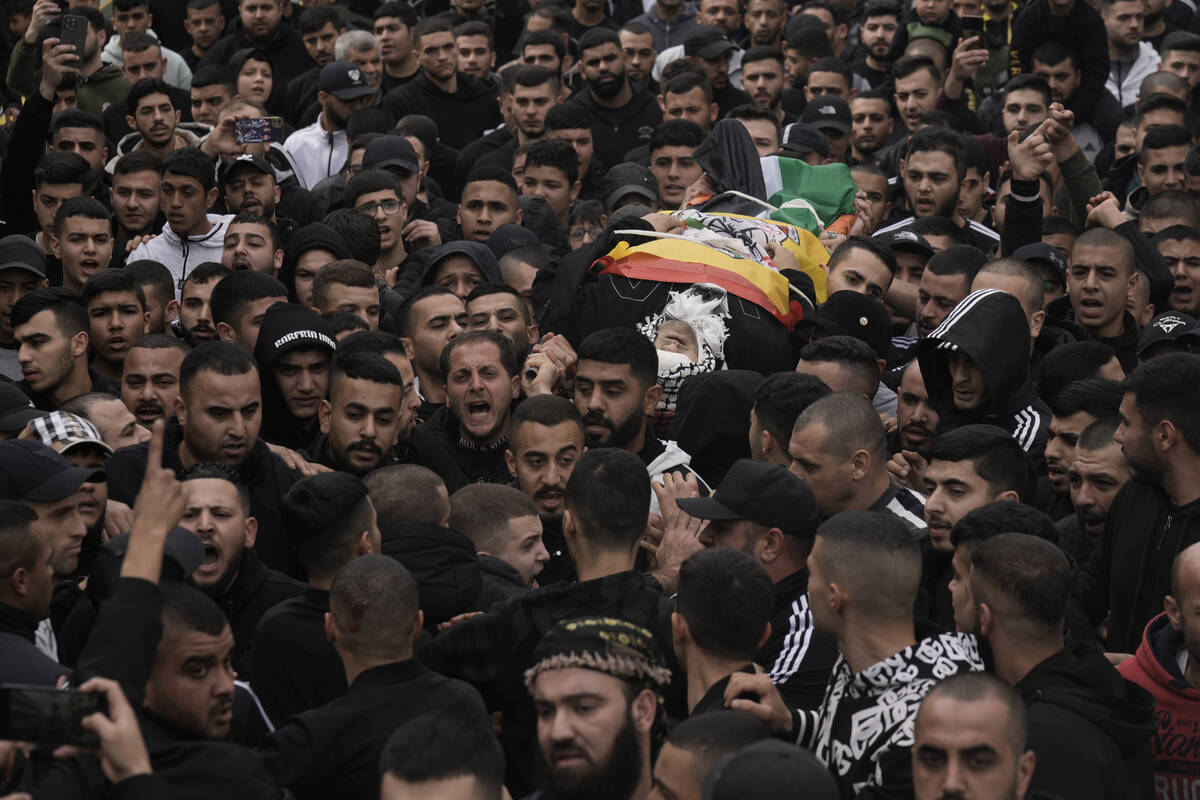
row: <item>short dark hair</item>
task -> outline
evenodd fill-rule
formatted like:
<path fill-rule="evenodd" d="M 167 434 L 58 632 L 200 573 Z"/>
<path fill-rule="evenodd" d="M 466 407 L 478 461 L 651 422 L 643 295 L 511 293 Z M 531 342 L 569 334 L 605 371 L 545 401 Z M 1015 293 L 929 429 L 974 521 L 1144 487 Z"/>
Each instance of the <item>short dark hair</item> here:
<path fill-rule="evenodd" d="M 514 86 L 537 87 L 547 83 L 553 83 L 556 92 L 561 86 L 561 78 L 559 73 L 547 67 L 534 64 L 522 64 L 512 69 Z"/>
<path fill-rule="evenodd" d="M 111 218 L 109 210 L 95 198 L 86 195 L 70 198 L 62 202 L 56 212 L 54 220 L 54 229 L 56 236 L 61 234 L 68 219 L 78 217 L 109 222 Z"/>
<path fill-rule="evenodd" d="M 515 407 L 509 420 L 509 449 L 512 450 L 517 430 L 524 424 L 535 424 L 547 427 L 551 427 L 567 422 L 574 423 L 579 429 L 581 437 L 585 434 L 581 411 L 575 404 L 565 398 L 555 395 L 549 394 L 529 397 Z"/>
<path fill-rule="evenodd" d="M 1064 43 L 1056 39 L 1052 39 L 1034 49 L 1030 61 L 1037 61 L 1049 66 L 1058 64 L 1065 60 L 1069 60 L 1073 69 L 1079 69 L 1079 60 L 1075 52 Z"/>
<path fill-rule="evenodd" d="M 1164 61 L 1168 52 L 1177 51 L 1200 53 L 1200 36 L 1189 31 L 1179 30 L 1167 34 L 1160 45 L 1159 50 Z"/>
<path fill-rule="evenodd" d="M 135 83 L 127 95 L 127 104 L 128 112 L 132 115 L 136 115 L 139 104 L 145 98 L 153 94 L 162 94 L 167 98 L 173 109 L 180 110 L 175 108 L 175 102 L 170 85 L 160 78 L 142 78 Z"/>
<path fill-rule="evenodd" d="M 331 398 L 334 386 L 345 378 L 395 386 L 403 388 L 404 384 L 402 375 L 393 363 L 381 354 L 359 350 L 345 353 L 339 344 L 337 356 L 332 364 L 329 385 Z"/>
<path fill-rule="evenodd" d="M 880 241 L 872 237 L 862 236 L 851 236 L 840 243 L 829 258 L 828 267 L 830 271 L 836 268 L 842 259 L 847 257 L 853 250 L 865 250 L 886 265 L 893 277 L 898 273 L 899 266 L 894 254 L 891 249 Z"/>
<path fill-rule="evenodd" d="M 47 310 L 52 312 L 58 329 L 68 338 L 80 333 L 89 331 L 89 322 L 85 304 L 78 293 L 62 287 L 37 289 L 24 295 L 13 305 L 10 316 L 13 329 L 25 324 L 35 315 Z"/>
<path fill-rule="evenodd" d="M 550 30 L 530 31 L 523 35 L 517 49 L 518 54 L 523 56 L 525 47 L 531 45 L 551 45 L 560 61 L 565 57 L 566 53 L 565 45 L 560 34 Z"/>
<path fill-rule="evenodd" d="M 957 244 L 931 256 L 927 262 L 925 269 L 934 275 L 943 276 L 959 275 L 963 277 L 968 288 L 982 268 L 988 263 L 988 256 L 978 249 L 968 244 Z"/>
<path fill-rule="evenodd" d="M 858 338 L 846 335 L 834 335 L 815 340 L 804 346 L 798 355 L 801 361 L 821 363 L 834 363 L 859 374 L 870 384 L 878 388 L 879 376 L 878 355 L 870 346 Z"/>
<path fill-rule="evenodd" d="M 353 210 L 360 195 L 390 190 L 403 202 L 404 196 L 399 179 L 392 173 L 383 169 L 364 169 L 350 179 L 346 183 L 343 199 L 345 208 Z"/>
<path fill-rule="evenodd" d="M 62 128 L 84 128 L 94 130 L 104 135 L 103 121 L 96 115 L 78 108 L 68 108 L 54 114 L 51 119 L 48 138 L 52 139 Z"/>
<path fill-rule="evenodd" d="M 38 161 L 34 171 L 34 185 L 36 190 L 46 185 L 80 184 L 84 196 L 94 188 L 96 178 L 91 166 L 82 156 L 74 152 L 52 151 L 44 154 Z"/>
<path fill-rule="evenodd" d="M 157 646 L 162 647 L 164 642 L 168 642 L 168 631 L 189 632 L 197 632 L 211 636 L 220 636 L 229 625 L 225 614 L 212 598 L 193 586 L 175 581 L 162 581 L 158 587 L 162 597 L 162 622 L 163 634 Z"/>
<path fill-rule="evenodd" d="M 704 75 L 697 72 L 687 71 L 664 82 L 661 93 L 665 101 L 667 94 L 683 95 L 699 87 L 705 98 L 705 102 L 711 104 L 713 100 L 713 88 Z"/>
<path fill-rule="evenodd" d="M 351 354 L 363 353 L 382 356 L 388 354 L 401 354 L 407 359 L 407 353 L 399 337 L 392 333 L 380 330 L 371 331 L 367 330 L 356 332 L 346 337 L 338 343 L 338 358 L 344 358 Z"/>
<path fill-rule="evenodd" d="M 579 158 L 572 145 L 568 142 L 558 139 L 543 139 L 534 142 L 527 152 L 526 162 L 526 171 L 531 167 L 550 167 L 562 171 L 568 184 L 573 185 L 579 178 Z"/>
<path fill-rule="evenodd" d="M 195 267 L 192 271 L 187 274 L 185 284 L 204 285 L 214 279 L 220 280 L 233 273 L 232 269 L 219 262 L 203 262 Z"/>
<path fill-rule="evenodd" d="M 1147 159 L 1147 153 L 1152 150 L 1157 150 L 1175 147 L 1192 147 L 1191 133 L 1186 127 L 1178 125 L 1165 125 L 1155 127 L 1149 130 L 1143 139 L 1142 147 L 1138 154 L 1139 163 L 1145 164 Z"/>
<path fill-rule="evenodd" d="M 586 360 L 597 361 L 603 363 L 629 366 L 635 379 L 642 384 L 643 389 L 647 389 L 657 381 L 658 371 L 658 362 L 657 353 L 650 339 L 631 327 L 614 327 L 595 331 L 584 338 L 580 343 L 577 353 L 579 362 Z"/>
<path fill-rule="evenodd" d="M 961 182 L 966 166 L 966 152 L 962 135 L 952 130 L 934 127 L 925 127 L 913 133 L 909 139 L 905 152 L 905 160 L 911 159 L 913 154 L 921 152 L 943 152 L 951 156 L 957 171 L 957 177 Z"/>
<path fill-rule="evenodd" d="M 1004 85 L 1004 92 L 1005 96 L 1015 91 L 1030 90 L 1038 92 L 1042 97 L 1048 109 L 1052 101 L 1052 95 L 1048 82 L 1043 76 L 1031 73 L 1026 73 L 1015 76 Z"/>
<path fill-rule="evenodd" d="M 848 89 L 853 89 L 853 74 L 851 68 L 846 62 L 835 56 L 828 56 L 815 60 L 810 68 L 809 73 L 810 77 L 813 72 L 827 72 L 838 74 L 846 83 Z"/>
<path fill-rule="evenodd" d="M 314 307 L 323 307 L 329 300 L 330 287 L 334 285 L 343 285 L 356 288 L 376 288 L 374 271 L 365 263 L 352 259 L 341 259 L 332 262 L 323 268 L 314 279 L 312 290 Z"/>
<path fill-rule="evenodd" d="M 1003 533 L 1020 533 L 1038 537 L 1058 546 L 1061 539 L 1059 531 L 1053 520 L 1045 513 L 1024 503 L 1009 501 L 996 501 L 972 510 L 962 517 L 954 526 L 950 535 L 950 541 L 956 547 L 984 540 Z"/>
<path fill-rule="evenodd" d="M 720 709 L 689 717 L 671 729 L 666 740 L 675 747 L 685 750 L 693 756 L 694 774 L 699 776 L 708 773 L 722 757 L 734 753 L 751 744 L 770 737 L 770 733 L 765 724 L 747 712 Z"/>
<path fill-rule="evenodd" d="M 280 510 L 282 522 L 298 558 L 309 574 L 330 577 L 352 559 L 355 544 L 370 524 L 370 509 L 366 487 L 360 479 L 347 473 L 334 471 L 304 477 L 291 486 L 283 497 Z"/>
<path fill-rule="evenodd" d="M 1049 402 L 1053 415 L 1060 417 L 1070 416 L 1084 411 L 1097 419 L 1118 415 L 1122 394 L 1120 384 L 1116 381 L 1100 378 L 1072 382 L 1061 389 Z"/>
<path fill-rule="evenodd" d="M 337 572 L 330 589 L 330 612 L 339 633 L 338 646 L 361 657 L 397 660 L 412 653 L 412 639 L 419 612 L 419 589 L 416 579 L 397 559 L 381 554 L 370 554 L 353 559 Z"/>
<path fill-rule="evenodd" d="M 199 182 L 202 188 L 206 192 L 212 189 L 217 185 L 212 162 L 198 147 L 188 147 L 173 150 L 163 162 L 163 175 L 170 174 L 192 178 Z"/>
<path fill-rule="evenodd" d="M 579 50 L 581 54 L 586 50 L 595 48 L 609 43 L 614 44 L 620 47 L 620 41 L 617 32 L 602 26 L 598 26 L 591 29 L 584 33 L 580 38 L 578 42 Z"/>
<path fill-rule="evenodd" d="M 443 381 L 449 381 L 450 363 L 453 352 L 463 346 L 484 342 L 490 342 L 497 347 L 501 365 L 510 378 L 516 375 L 520 367 L 519 359 L 510 340 L 498 332 L 489 330 L 479 330 L 468 332 L 452 339 L 445 345 L 440 357 L 440 370 Z"/>
<path fill-rule="evenodd" d="M 826 579 L 847 585 L 855 607 L 871 619 L 888 620 L 911 617 L 920 582 L 922 556 L 918 542 L 897 516 L 887 512 L 854 510 L 835 513 L 818 528 L 816 536 L 821 555 L 819 559 L 822 574 Z"/>
<path fill-rule="evenodd" d="M 742 59 L 743 66 L 750 63 L 755 63 L 768 60 L 776 61 L 782 66 L 785 60 L 784 54 L 779 48 L 768 45 L 757 45 L 747 49 L 744 53 Z"/>
<path fill-rule="evenodd" d="M 957 245 L 963 245 L 967 244 L 964 232 L 953 221 L 946 217 L 938 215 L 930 215 L 917 218 L 910 223 L 908 227 L 913 232 L 923 236 L 933 235 L 943 237 Z"/>
<path fill-rule="evenodd" d="M 235 93 L 235 77 L 226 65 L 213 64 L 200 66 L 194 71 L 191 84 L 191 88 L 203 88 L 216 85 L 220 85 L 229 89 L 231 94 Z"/>
<path fill-rule="evenodd" d="M 273 250 L 282 250 L 284 246 L 281 233 L 275 223 L 258 214 L 251 212 L 241 212 L 230 218 L 227 228 L 235 224 L 248 224 L 259 225 L 267 230 L 271 241 Z"/>
<path fill-rule="evenodd" d="M 586 451 L 575 464 L 565 490 L 565 507 L 574 517 L 587 540 L 603 548 L 620 550 L 633 548 L 643 533 L 648 520 L 651 496 L 649 476 L 644 465 L 637 456 L 620 448 L 597 448 Z"/>
<path fill-rule="evenodd" d="M 1184 101 L 1173 95 L 1162 93 L 1152 95 L 1139 102 L 1134 120 L 1134 128 L 1138 127 L 1151 112 L 1166 110 L 1179 114 L 1185 121 L 1187 117 L 1187 107 Z"/>
<path fill-rule="evenodd" d="M 159 41 L 147 32 L 140 32 L 122 38 L 121 44 L 123 53 L 135 53 L 146 52 L 153 48 L 158 48 L 161 54 L 162 46 Z"/>
<path fill-rule="evenodd" d="M 414 464 L 394 464 L 373 470 L 363 480 L 367 487 L 381 527 L 404 521 L 423 522 L 440 525 L 448 512 L 448 502 L 437 489 L 446 487 L 442 478 L 428 468 Z"/>
<path fill-rule="evenodd" d="M 1121 420 L 1119 416 L 1100 418 L 1088 425 L 1080 434 L 1076 446 L 1077 450 L 1098 450 L 1116 444 L 1114 436 L 1116 431 L 1120 424 Z"/>
<path fill-rule="evenodd" d="M 898 19 L 904 12 L 898 4 L 889 0 L 871 0 L 866 5 L 863 15 L 863 21 L 873 17 L 890 16 L 894 16 Z"/>
<path fill-rule="evenodd" d="M 419 22 L 412 28 L 411 37 L 415 46 L 420 48 L 420 39 L 425 36 L 436 33 L 450 33 L 452 36 L 454 32 L 454 26 L 446 20 L 438 17 L 429 17 Z"/>
<path fill-rule="evenodd" d="M 155 152 L 144 149 L 140 149 L 121 156 L 115 163 L 113 170 L 113 176 L 133 174 L 139 172 L 154 172 L 161 175 L 163 166 L 162 158 Z"/>
<path fill-rule="evenodd" d="M 102 270 L 88 278 L 81 287 L 80 294 L 85 306 L 101 295 L 107 293 L 127 292 L 134 295 L 143 311 L 147 310 L 144 291 L 125 270 Z"/>
<path fill-rule="evenodd" d="M 166 349 L 177 349 L 186 355 L 193 348 L 186 341 L 170 334 L 160 333 L 143 335 L 130 346 L 130 350 L 135 349 L 161 350 Z"/>
<path fill-rule="evenodd" d="M 515 196 L 519 196 L 520 193 L 515 180 L 510 171 L 498 167 L 487 165 L 477 165 L 471 169 L 467 176 L 464 187 L 470 184 L 478 182 L 495 182 L 502 183 L 512 191 Z"/>
<path fill-rule="evenodd" d="M 17 500 L 5 499 L 0 501 L 0 574 L 10 578 L 18 569 L 34 570 L 38 560 L 49 546 L 33 529 L 31 523 L 38 519 L 38 515 L 32 508 Z"/>
<path fill-rule="evenodd" d="M 251 270 L 237 270 L 222 278 L 212 290 L 210 304 L 214 325 L 221 322 L 235 326 L 245 313 L 249 305 L 255 301 L 271 297 L 287 297 L 286 288 L 276 279 L 267 274 Z"/>
<path fill-rule="evenodd" d="M 664 147 L 673 146 L 695 148 L 706 138 L 707 134 L 700 126 L 690 120 L 680 119 L 670 119 L 656 127 L 647 145 L 648 152 L 652 158 L 655 151 Z"/>
<path fill-rule="evenodd" d="M 922 70 L 929 71 L 935 82 L 940 85 L 943 77 L 941 70 L 933 60 L 927 56 L 915 55 L 908 55 L 897 59 L 893 65 L 892 70 L 893 80 L 906 78 Z"/>
<path fill-rule="evenodd" d="M 1076 381 L 1100 377 L 1101 369 L 1117 357 L 1115 350 L 1109 345 L 1098 341 L 1066 342 L 1054 348 L 1044 356 L 1038 371 L 1037 382 L 1039 395 L 1046 400 L 1053 398 L 1062 388 Z"/>
<path fill-rule="evenodd" d="M 680 568 L 676 608 L 678 614 L 685 620 L 692 639 L 701 650 L 716 658 L 753 661 L 764 633 L 770 622 L 774 600 L 773 584 L 765 569 L 750 556 L 733 548 L 719 547 L 701 550 L 684 561 Z"/>
<path fill-rule="evenodd" d="M 503 752 L 493 733 L 454 709 L 446 709 L 425 714 L 404 722 L 389 737 L 380 757 L 380 771 L 409 783 L 420 783 L 467 776 L 473 777 L 479 800 L 501 800 L 506 761 Z"/>
<path fill-rule="evenodd" d="M 342 29 L 344 25 L 336 9 L 331 6 L 311 6 L 303 9 L 299 17 L 299 30 L 302 35 L 318 32 L 328 24 L 332 24 L 335 29 Z"/>
<path fill-rule="evenodd" d="M 992 603 L 993 592 L 1004 596 L 1014 607 L 1015 613 L 1044 629 L 1048 634 L 1061 633 L 1072 586 L 1072 576 L 1069 561 L 1060 549 L 1043 539 L 1020 533 L 1003 533 L 974 545 L 971 549 L 971 566 L 970 581 L 975 601 Z"/>
<path fill-rule="evenodd" d="M 361 317 L 349 311 L 334 310 L 322 313 L 320 318 L 328 323 L 332 333 L 335 337 L 347 332 L 367 331 L 369 327 L 366 321 Z"/>
<path fill-rule="evenodd" d="M 408 337 L 412 335 L 411 324 L 413 320 L 412 311 L 416 304 L 429 297 L 440 295 L 455 295 L 452 291 L 440 286 L 433 285 L 422 287 L 415 291 L 407 297 L 396 311 L 394 319 L 395 333 L 402 337 Z"/>
<path fill-rule="evenodd" d="M 449 527 L 470 538 L 478 551 L 490 550 L 494 552 L 498 545 L 502 546 L 501 537 L 508 535 L 509 523 L 513 519 L 538 516 L 538 510 L 531 497 L 514 487 L 496 484 L 474 483 L 461 488 L 450 497 L 450 511 Z"/>
<path fill-rule="evenodd" d="M 997 426 L 982 424 L 972 424 L 960 427 L 935 437 L 927 457 L 929 462 L 939 460 L 953 463 L 970 462 L 975 472 L 988 484 L 993 496 L 1006 491 L 1015 491 L 1021 500 L 1032 500 L 1032 467 L 1027 454 L 1010 434 Z"/>
<path fill-rule="evenodd" d="M 583 106 L 572 103 L 560 103 L 549 110 L 546 115 L 545 122 L 545 127 L 548 132 L 560 130 L 591 129 L 591 116 Z"/>
<path fill-rule="evenodd" d="M 1154 244 L 1172 239 L 1184 239 L 1181 235 L 1160 239 L 1166 232 L 1176 229 L 1193 230 L 1200 227 L 1200 207 L 1192 197 L 1183 190 L 1168 189 L 1160 192 L 1147 200 L 1143 207 L 1140 218 L 1145 219 L 1182 218 L 1184 223 L 1172 226 L 1160 232 L 1153 240 Z"/>
<path fill-rule="evenodd" d="M 237 469 L 223 462 L 213 461 L 201 461 L 193 464 L 185 469 L 180 477 L 181 481 L 204 479 L 224 480 L 235 487 L 243 512 L 249 515 L 250 503 L 249 487 L 245 480 Z"/>
<path fill-rule="evenodd" d="M 234 376 L 243 375 L 256 370 L 256 365 L 250 354 L 242 348 L 231 343 L 218 341 L 200 343 L 186 355 L 181 365 L 179 378 L 181 394 L 185 394 L 197 374 L 207 370 L 223 376 Z"/>
<path fill-rule="evenodd" d="M 1169 420 L 1181 433 L 1191 451 L 1200 453 L 1200 419 L 1195 411 L 1200 401 L 1197 393 L 1200 388 L 1200 356 L 1188 353 L 1172 353 L 1143 362 L 1120 383 L 1122 392 L 1133 395 L 1143 426 L 1147 430 L 1162 421 Z"/>
<path fill-rule="evenodd" d="M 755 390 L 753 398 L 753 410 L 760 426 L 771 433 L 774 439 L 785 447 L 789 440 L 797 418 L 810 404 L 833 391 L 823 382 L 814 376 L 793 371 L 771 374 Z"/>
<path fill-rule="evenodd" d="M 378 226 L 374 219 L 365 216 L 350 208 L 341 208 L 328 213 L 322 222 L 341 237 L 353 259 L 368 264 L 374 264 L 379 258 L 381 250 L 381 240 Z"/>
<path fill-rule="evenodd" d="M 175 282 L 173 276 L 168 268 L 160 262 L 147 259 L 142 259 L 126 264 L 124 271 L 144 292 L 147 287 L 151 287 L 157 292 L 158 296 L 168 301 L 174 298 L 175 288 Z"/>
<path fill-rule="evenodd" d="M 964 702 L 972 702 L 996 699 L 1005 708 L 1007 737 L 1014 756 L 1019 756 L 1027 750 L 1028 736 L 1028 721 L 1027 708 L 1021 694 L 1009 684 L 992 674 L 985 672 L 959 672 L 937 683 L 925 696 L 915 718 L 914 733 L 922 728 L 921 712 L 928 703 L 944 697 Z"/>
<path fill-rule="evenodd" d="M 408 3 L 401 0 L 392 0 L 379 5 L 375 10 L 373 16 L 374 21 L 384 17 L 400 19 L 405 26 L 410 28 L 414 26 L 420 21 L 420 17 L 415 9 Z"/>
<path fill-rule="evenodd" d="M 490 282 L 475 286 L 468 295 L 465 302 L 469 306 L 470 302 L 478 298 L 495 294 L 505 294 L 511 297 L 526 326 L 532 323 L 528 307 L 520 293 L 512 287 L 504 283 Z"/>

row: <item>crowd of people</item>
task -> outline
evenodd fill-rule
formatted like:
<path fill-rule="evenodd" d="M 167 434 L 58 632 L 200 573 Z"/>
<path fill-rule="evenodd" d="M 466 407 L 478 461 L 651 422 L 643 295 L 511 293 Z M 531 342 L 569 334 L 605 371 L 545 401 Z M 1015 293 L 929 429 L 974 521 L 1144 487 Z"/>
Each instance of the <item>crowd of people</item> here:
<path fill-rule="evenodd" d="M 501 0 L 3 0 L 0 152 L 0 798 L 250 798 L 640 800 L 787 798 L 890 800 L 1179 800 L 1200 795 L 1200 152 L 1200 14 L 1190 0 Z M 65 721 L 73 736 L 35 735 L 6 698 L 17 685 L 103 697 L 99 711 Z"/>

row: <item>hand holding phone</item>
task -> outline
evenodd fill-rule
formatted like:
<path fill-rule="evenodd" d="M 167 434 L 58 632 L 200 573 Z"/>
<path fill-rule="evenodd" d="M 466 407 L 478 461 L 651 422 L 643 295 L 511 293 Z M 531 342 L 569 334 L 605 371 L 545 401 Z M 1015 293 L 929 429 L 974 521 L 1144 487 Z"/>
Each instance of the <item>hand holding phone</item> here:
<path fill-rule="evenodd" d="M 234 124 L 234 133 L 236 144 L 283 142 L 283 122 L 281 117 L 261 117 L 259 118 L 237 119 Z"/>
<path fill-rule="evenodd" d="M 88 19 L 84 16 L 73 14 L 64 14 L 61 19 L 61 25 L 60 44 L 69 44 L 74 46 L 74 51 L 77 65 L 83 61 L 86 44 L 86 38 L 88 30 Z"/>
<path fill-rule="evenodd" d="M 99 693 L 85 693 L 75 689 L 57 689 L 49 687 L 14 684 L 0 684 L 0 739 L 27 742 L 44 745 L 69 745 L 97 747 L 100 739 L 82 726 L 82 719 L 94 713 L 107 713 L 108 705 L 106 695 Z"/>

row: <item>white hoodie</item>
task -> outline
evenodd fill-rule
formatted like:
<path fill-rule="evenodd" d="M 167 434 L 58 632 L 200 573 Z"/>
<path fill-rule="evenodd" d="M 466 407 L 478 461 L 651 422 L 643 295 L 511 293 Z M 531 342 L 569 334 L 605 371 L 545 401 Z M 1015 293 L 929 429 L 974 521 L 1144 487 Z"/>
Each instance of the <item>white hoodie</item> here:
<path fill-rule="evenodd" d="M 1157 70 L 1161 57 L 1149 42 L 1141 41 L 1136 56 L 1130 61 L 1110 61 L 1110 73 L 1105 87 L 1119 102 L 1123 108 L 1132 105 L 1137 101 L 1141 83 L 1144 78 Z"/>
<path fill-rule="evenodd" d="M 143 259 L 156 261 L 166 266 L 171 272 L 175 281 L 175 298 L 181 301 L 181 290 L 187 274 L 198 265 L 206 261 L 220 262 L 222 257 L 224 233 L 234 215 L 216 215 L 210 214 L 206 216 L 212 227 L 208 233 L 184 239 L 171 229 L 169 222 L 165 224 L 160 235 L 142 244 L 129 253 L 126 264 Z"/>
<path fill-rule="evenodd" d="M 163 78 L 167 84 L 189 92 L 191 87 L 192 73 L 186 62 L 180 54 L 160 43 L 162 54 L 166 61 L 166 65 Z M 103 63 L 111 64 L 119 68 L 123 66 L 123 46 L 119 36 L 113 35 L 102 50 L 101 56 Z M 145 32 L 157 40 L 157 34 L 150 28 Z"/>

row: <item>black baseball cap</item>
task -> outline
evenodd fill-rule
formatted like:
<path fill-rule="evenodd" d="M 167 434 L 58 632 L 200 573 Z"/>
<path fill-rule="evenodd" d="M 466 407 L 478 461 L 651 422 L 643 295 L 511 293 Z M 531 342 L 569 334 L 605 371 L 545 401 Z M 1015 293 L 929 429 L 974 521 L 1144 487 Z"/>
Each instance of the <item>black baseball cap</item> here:
<path fill-rule="evenodd" d="M 1012 257 L 1029 262 L 1041 262 L 1047 264 L 1053 269 L 1061 284 L 1065 287 L 1067 274 L 1066 263 L 1060 251 L 1052 245 L 1042 242 L 1037 242 L 1019 247 L 1012 253 Z"/>
<path fill-rule="evenodd" d="M 505 223 L 494 230 L 488 240 L 487 246 L 498 259 L 517 248 L 532 245 L 541 245 L 540 240 L 535 232 L 516 223 Z"/>
<path fill-rule="evenodd" d="M 1159 344 L 1166 343 L 1182 344 L 1182 339 L 1186 338 L 1194 341 L 1196 320 L 1191 315 L 1175 311 L 1167 311 L 1155 316 L 1152 321 L 1139 332 L 1137 350 L 1137 354 L 1139 358 L 1149 349 Z"/>
<path fill-rule="evenodd" d="M 606 172 L 603 186 L 604 202 L 607 209 L 611 210 L 618 201 L 630 194 L 635 194 L 647 200 L 652 204 L 658 204 L 658 187 L 657 180 L 647 167 L 631 162 L 625 162 L 613 166 Z"/>
<path fill-rule="evenodd" d="M 398 135 L 389 134 L 377 138 L 369 143 L 363 155 L 362 164 L 362 169 L 375 169 L 393 166 L 399 167 L 409 173 L 415 173 L 419 171 L 418 157 L 411 143 L 405 138 Z"/>
<path fill-rule="evenodd" d="M 688 56 L 694 55 L 707 59 L 715 59 L 724 54 L 735 49 L 735 45 L 729 40 L 724 30 L 716 26 L 699 24 L 692 27 L 684 39 L 684 53 Z"/>
<path fill-rule="evenodd" d="M 44 416 L 48 413 L 40 410 L 35 407 L 32 401 L 17 385 L 7 381 L 0 381 L 0 432 L 9 433 L 20 432 L 32 420 Z"/>
<path fill-rule="evenodd" d="M 107 481 L 105 471 L 73 467 L 67 459 L 40 441 L 19 439 L 0 442 L 0 498 L 41 502 L 57 502 L 68 498 L 77 491 L 83 483 Z"/>
<path fill-rule="evenodd" d="M 934 250 L 927 240 L 919 234 L 909 229 L 903 228 L 878 234 L 872 237 L 890 249 L 916 253 L 929 257 L 934 256 Z"/>
<path fill-rule="evenodd" d="M 803 797 L 807 800 L 838 800 L 840 793 L 832 775 L 810 750 L 791 743 L 768 738 L 754 743 L 718 760 L 705 779 L 701 791 L 701 800 L 746 800 L 750 798 Z"/>
<path fill-rule="evenodd" d="M 22 234 L 13 234 L 0 238 L 0 270 L 13 268 L 27 271 L 41 278 L 46 278 L 45 256 L 32 238 Z"/>
<path fill-rule="evenodd" d="M 175 527 L 168 535 L 164 544 L 164 559 L 168 559 L 178 566 L 184 578 L 189 577 L 202 565 L 205 554 L 205 548 L 198 535 L 194 532 L 182 527 Z M 104 549 L 113 555 L 123 559 L 128 549 L 130 534 L 126 533 L 112 538 L 104 545 Z"/>
<path fill-rule="evenodd" d="M 228 182 L 235 170 L 242 169 L 251 169 L 270 176 L 275 177 L 275 172 L 264 157 L 247 153 L 239 155 L 227 164 L 222 165 L 219 183 L 223 186 Z"/>
<path fill-rule="evenodd" d="M 735 462 L 712 496 L 703 498 L 686 498 L 675 501 L 683 511 L 693 517 L 710 520 L 747 520 L 771 528 L 779 528 L 786 533 L 806 539 L 813 538 L 820 523 L 819 511 L 814 496 L 804 481 L 780 465 L 772 462 L 742 459 Z"/>
<path fill-rule="evenodd" d="M 816 153 L 824 158 L 829 156 L 828 140 L 819 130 L 811 125 L 800 123 L 793 123 L 786 126 L 784 130 L 781 145 L 781 149 L 787 153 L 793 153 L 802 157 L 810 153 Z"/>
<path fill-rule="evenodd" d="M 839 96 L 833 95 L 820 95 L 812 99 L 805 108 L 800 121 L 819 129 L 831 129 L 847 133 L 851 127 L 851 113 L 847 102 Z"/>
<path fill-rule="evenodd" d="M 347 101 L 373 94 L 377 91 L 369 85 L 365 76 L 357 65 L 349 61 L 332 61 L 321 69 L 318 80 L 318 90 L 331 93 L 340 100 Z"/>
<path fill-rule="evenodd" d="M 891 319 L 889 313 L 882 303 L 864 294 L 850 290 L 841 290 L 829 296 L 826 302 L 805 317 L 805 321 L 826 334 L 852 337 L 866 343 L 881 357 L 885 357 L 891 348 Z"/>

